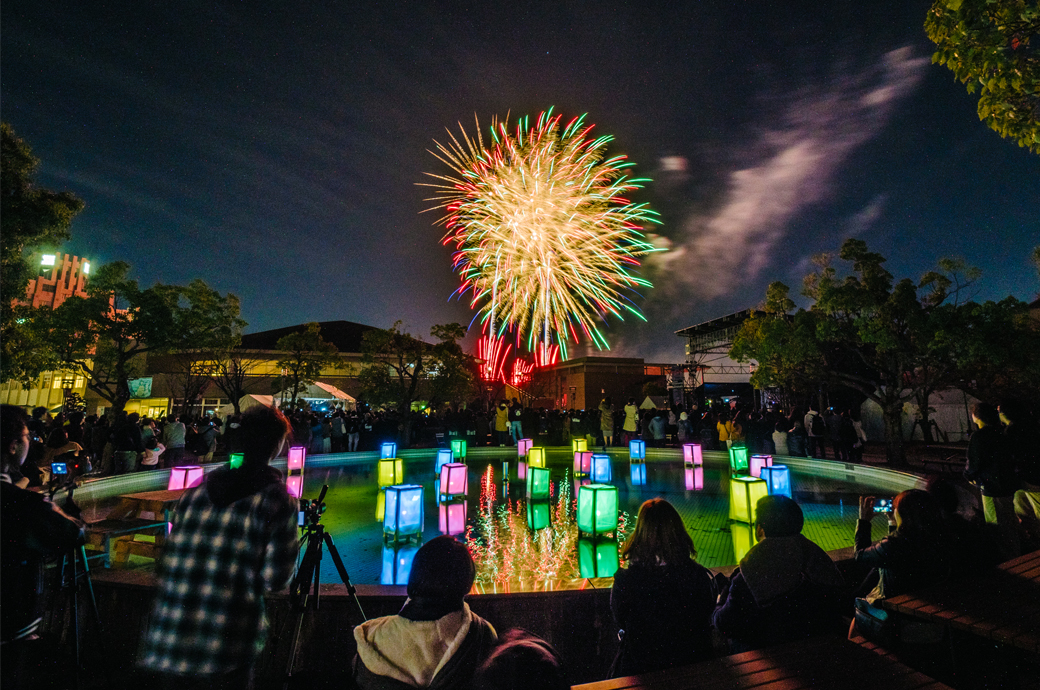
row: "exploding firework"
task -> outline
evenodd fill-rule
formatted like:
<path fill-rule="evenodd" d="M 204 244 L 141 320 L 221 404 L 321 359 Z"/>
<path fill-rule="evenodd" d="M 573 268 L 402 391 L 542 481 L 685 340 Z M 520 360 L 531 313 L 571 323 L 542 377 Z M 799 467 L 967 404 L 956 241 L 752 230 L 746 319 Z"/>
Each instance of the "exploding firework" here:
<path fill-rule="evenodd" d="M 456 294 L 472 293 L 471 306 L 479 310 L 488 333 L 495 336 L 509 329 L 527 338 L 529 350 L 556 341 L 565 351 L 568 338 L 578 340 L 579 329 L 600 348 L 609 347 L 599 327 L 612 315 L 622 320 L 625 312 L 644 318 L 629 296 L 651 283 L 631 272 L 639 265 L 637 257 L 656 250 L 640 234 L 641 224 L 657 223 L 655 212 L 624 197 L 648 180 L 628 177 L 624 170 L 632 165 L 624 156 L 606 157 L 605 149 L 612 136 L 593 138 L 582 116 L 561 127 L 561 117 L 549 111 L 539 115 L 533 128 L 524 117 L 511 133 L 506 122 L 492 123 L 492 144 L 486 147 L 479 130 L 474 140 L 463 129 L 460 142 L 452 133 L 450 145 L 438 144 L 434 155 L 452 169 L 453 175 L 430 175 L 438 180 L 434 209 L 444 210 L 445 244 L 454 243 L 453 265 L 463 281 Z"/>

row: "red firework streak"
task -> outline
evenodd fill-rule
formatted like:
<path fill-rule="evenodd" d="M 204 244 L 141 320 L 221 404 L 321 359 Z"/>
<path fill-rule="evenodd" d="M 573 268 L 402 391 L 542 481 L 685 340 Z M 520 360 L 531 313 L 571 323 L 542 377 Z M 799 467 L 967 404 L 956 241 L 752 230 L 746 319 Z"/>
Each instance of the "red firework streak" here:
<path fill-rule="evenodd" d="M 501 380 L 505 379 L 504 365 L 512 346 L 505 343 L 504 338 L 487 335 L 482 335 L 477 342 L 477 358 L 481 360 L 480 371 L 481 379 L 486 382 Z"/>

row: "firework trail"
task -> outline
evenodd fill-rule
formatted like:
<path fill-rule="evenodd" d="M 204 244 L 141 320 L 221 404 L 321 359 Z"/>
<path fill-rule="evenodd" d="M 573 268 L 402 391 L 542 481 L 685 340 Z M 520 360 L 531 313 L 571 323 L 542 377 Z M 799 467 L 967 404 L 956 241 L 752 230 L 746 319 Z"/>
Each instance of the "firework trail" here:
<path fill-rule="evenodd" d="M 471 306 L 479 310 L 488 333 L 493 336 L 511 330 L 526 338 L 529 351 L 556 341 L 566 354 L 566 342 L 581 331 L 601 349 L 609 347 L 600 329 L 610 315 L 623 320 L 625 312 L 644 318 L 628 295 L 651 284 L 632 272 L 639 264 L 637 257 L 657 250 L 640 234 L 641 225 L 660 222 L 648 205 L 629 202 L 626 196 L 648 180 L 628 177 L 624 171 L 633 165 L 623 156 L 606 157 L 605 149 L 611 136 L 592 137 L 582 115 L 564 126 L 551 109 L 538 117 L 533 128 L 525 116 L 511 133 L 506 122 L 493 122 L 491 146 L 486 146 L 478 128 L 475 140 L 462 129 L 461 140 L 449 132 L 450 145 L 436 144 L 435 156 L 452 169 L 452 175 L 429 174 L 439 182 L 427 185 L 437 190 L 432 209 L 444 211 L 439 223 L 448 229 L 443 242 L 455 244 L 453 263 L 463 282 L 455 294 L 472 293 Z"/>

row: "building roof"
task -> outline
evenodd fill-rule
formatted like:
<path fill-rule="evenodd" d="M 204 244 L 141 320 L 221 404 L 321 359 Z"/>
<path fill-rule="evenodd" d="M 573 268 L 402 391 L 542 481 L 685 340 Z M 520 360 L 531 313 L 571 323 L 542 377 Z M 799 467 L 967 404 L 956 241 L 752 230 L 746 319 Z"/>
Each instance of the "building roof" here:
<path fill-rule="evenodd" d="M 721 331 L 741 324 L 753 315 L 760 312 L 755 309 L 748 309 L 737 312 L 689 327 L 676 331 L 676 335 L 684 337 L 691 337 Z"/>
<path fill-rule="evenodd" d="M 330 321 L 319 323 L 321 337 L 326 341 L 333 343 L 341 353 L 360 353 L 364 335 L 379 328 L 347 321 Z M 243 335 L 240 348 L 247 350 L 277 350 L 277 341 L 287 335 L 305 330 L 306 324 L 297 325 Z"/>

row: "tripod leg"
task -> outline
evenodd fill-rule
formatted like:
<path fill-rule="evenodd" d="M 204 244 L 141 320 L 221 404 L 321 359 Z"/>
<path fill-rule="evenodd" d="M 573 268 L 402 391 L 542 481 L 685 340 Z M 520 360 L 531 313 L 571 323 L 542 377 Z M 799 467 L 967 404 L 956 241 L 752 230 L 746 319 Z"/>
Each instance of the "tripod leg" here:
<path fill-rule="evenodd" d="M 356 589 L 352 584 L 350 580 L 349 575 L 344 565 L 337 548 L 332 538 L 328 533 L 324 533 L 324 540 L 340 577 L 357 606 L 363 620 L 367 620 L 356 594 Z"/>
<path fill-rule="evenodd" d="M 92 582 L 85 546 L 80 546 L 77 553 L 82 560 L 84 578 L 87 586 L 87 590 L 94 619 L 98 632 L 102 632 L 103 630 Z"/>

